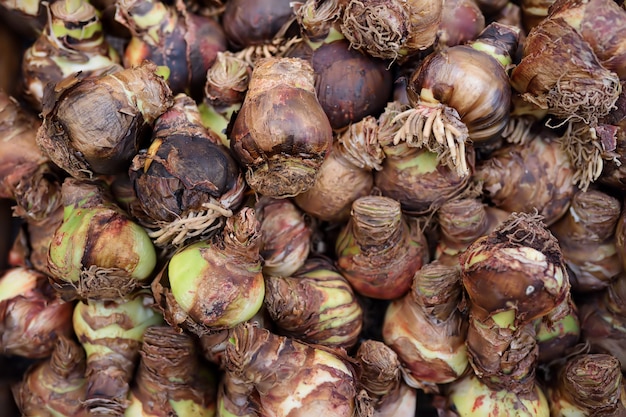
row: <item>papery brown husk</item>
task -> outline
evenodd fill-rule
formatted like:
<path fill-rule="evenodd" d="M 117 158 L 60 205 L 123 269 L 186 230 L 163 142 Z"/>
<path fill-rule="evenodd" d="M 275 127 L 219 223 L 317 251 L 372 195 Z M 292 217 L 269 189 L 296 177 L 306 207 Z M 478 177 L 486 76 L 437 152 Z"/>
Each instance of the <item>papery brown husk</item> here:
<path fill-rule="evenodd" d="M 557 240 L 549 231 L 537 214 L 514 213 L 493 232 L 476 240 L 460 257 L 463 283 L 471 303 L 472 316 L 483 320 L 495 313 L 507 311 L 515 309 L 515 325 L 520 326 L 544 315 L 552 310 L 569 296 L 570 286 L 564 260 Z"/>
<path fill-rule="evenodd" d="M 626 164 L 622 163 L 622 161 L 626 160 L 626 120 L 622 120 L 617 123 L 617 127 L 615 135 L 615 148 L 613 151 L 617 156 L 617 158 L 603 161 L 603 171 L 596 181 L 600 184 L 608 186 L 621 192 L 626 191 Z M 623 94 L 622 98 L 620 100 L 626 101 L 626 95 Z"/>
<path fill-rule="evenodd" d="M 306 191 L 295 196 L 294 200 L 298 206 L 307 213 L 320 220 L 334 222 L 343 222 L 349 218 L 351 205 L 356 199 L 368 195 L 372 191 L 374 180 L 372 172 L 355 166 L 347 162 L 336 149 L 341 146 L 338 141 L 334 141 L 331 151 L 320 167 L 319 174 L 311 188 Z"/>
<path fill-rule="evenodd" d="M 579 410 L 579 413 L 590 416 L 622 416 L 624 412 L 622 401 L 619 397 L 624 395 L 619 361 L 615 357 L 605 354 L 581 354 L 569 359 L 559 371 L 557 379 L 548 391 L 552 415 L 557 416 L 569 415 L 570 409 Z"/>
<path fill-rule="evenodd" d="M 14 198 L 14 188 L 20 180 L 29 176 L 49 160 L 37 145 L 35 140 L 38 128 L 40 123 L 35 116 L 22 107 L 16 99 L 1 91 L 0 92 L 0 133 L 3 139 L 0 143 L 0 177 L 2 181 L 0 185 L 0 198 Z"/>
<path fill-rule="evenodd" d="M 231 53 L 225 52 L 217 52 L 216 59 L 207 72 L 203 98 L 203 102 L 218 109 L 224 109 L 230 106 L 241 104 L 245 97 L 248 87 L 252 71 L 252 67 L 242 59 Z"/>
<path fill-rule="evenodd" d="M 593 0 L 589 1 L 575 0 L 558 0 L 550 7 L 548 19 L 562 18 L 578 32 L 584 40 L 589 44 L 600 61 L 605 68 L 617 74 L 621 80 L 626 79 L 626 43 L 620 34 L 626 30 L 626 16 L 623 9 L 616 2 L 608 0 Z"/>
<path fill-rule="evenodd" d="M 131 389 L 132 395 L 141 402 L 143 412 L 156 416 L 168 416 L 177 414 L 171 402 L 191 401 L 205 411 L 216 408 L 217 384 L 211 384 L 210 379 L 203 376 L 204 369 L 199 360 L 199 353 L 196 347 L 195 340 L 188 334 L 179 332 L 170 326 L 164 326 L 151 326 L 145 330 L 140 352 L 141 356 Z"/>
<path fill-rule="evenodd" d="M 617 250 L 617 252 L 622 262 L 622 266 L 626 271 L 626 211 L 622 210 L 620 214 L 616 225 L 615 232 L 615 243 Z M 623 205 L 626 200 L 622 200 L 622 207 Z"/>
<path fill-rule="evenodd" d="M 221 413 L 228 414 L 239 417 L 259 417 L 259 405 L 258 394 L 252 384 L 247 383 L 244 378 L 229 372 L 226 372 L 221 375 L 217 395 L 218 409 Z"/>
<path fill-rule="evenodd" d="M 477 375 L 483 383 L 495 390 L 505 389 L 515 393 L 529 393 L 535 385 L 535 372 L 539 351 L 536 341 L 534 323 L 528 323 L 516 329 L 505 328 L 498 325 L 489 317 L 485 319 L 476 316 L 470 312 L 469 326 L 467 333 L 467 349 L 469 362 Z"/>
<path fill-rule="evenodd" d="M 229 338 L 231 334 L 231 329 L 225 329 L 204 334 L 199 337 L 200 349 L 201 347 L 203 357 L 211 363 L 223 367 L 223 356 L 227 346 L 230 343 Z M 273 331 L 274 326 L 265 307 L 264 306 L 248 321 L 254 325 Z"/>
<path fill-rule="evenodd" d="M 129 169 L 129 175 L 138 202 L 137 206 L 131 206 L 131 212 L 144 227 L 158 230 L 151 234 L 156 245 L 163 247 L 170 245 L 179 246 L 193 237 L 209 237 L 223 225 L 224 218 L 232 215 L 232 210 L 240 205 L 245 187 L 242 173 L 226 147 L 222 146 L 217 135 L 202 125 L 196 103 L 188 95 L 180 94 L 175 97 L 173 106 L 156 120 L 150 148 L 135 155 Z"/>
<path fill-rule="evenodd" d="M 393 299 L 404 295 L 410 288 L 414 273 L 426 263 L 429 257 L 427 241 L 422 231 L 406 218 L 401 211 L 400 203 L 392 198 L 380 196 L 366 196 L 358 199 L 353 203 L 351 218 L 343 227 L 335 243 L 335 249 L 337 256 L 336 266 L 359 294 L 378 299 Z"/>
<path fill-rule="evenodd" d="M 245 100 L 233 124 L 231 134 L 231 148 L 235 156 L 246 169 L 246 179 L 249 185 L 255 192 L 272 197 L 282 198 L 296 195 L 309 189 L 314 183 L 321 165 L 332 145 L 332 131 L 328 118 L 320 105 L 315 93 L 313 68 L 305 61 L 295 58 L 266 58 L 256 63 Z"/>
<path fill-rule="evenodd" d="M 536 209 L 544 218 L 544 222 L 549 226 L 565 213 L 576 190 L 573 180 L 574 172 L 568 157 L 552 133 L 544 128 L 525 144 L 510 144 L 496 151 L 477 165 L 474 181 L 481 184 L 485 197 L 498 208 L 511 212 L 531 212 Z"/>
<path fill-rule="evenodd" d="M 49 356 L 54 349 L 58 339 L 63 336 L 71 337 L 72 331 L 71 318 L 74 304 L 61 300 L 48 281 L 48 276 L 38 271 L 24 267 L 14 267 L 5 271 L 1 278 L 4 280 L 8 279 L 13 282 L 22 280 L 26 282 L 30 279 L 34 285 L 24 288 L 24 292 L 11 298 L 0 301 L 0 353 L 11 355 L 17 355 L 28 358 L 44 358 Z"/>
<path fill-rule="evenodd" d="M 26 416 L 32 416 L 39 415 L 43 416 L 54 415 L 81 417 L 87 417 L 87 413 L 83 406 L 86 395 L 86 380 L 84 376 L 86 363 L 84 350 L 72 338 L 62 335 L 57 341 L 51 357 L 44 361 L 36 364 L 26 371 L 21 381 L 12 387 L 14 398 L 22 414 Z"/>
<path fill-rule="evenodd" d="M 549 228 L 557 238 L 570 273 L 569 277 L 573 291 L 593 291 L 606 288 L 615 277 L 624 269 L 616 247 L 614 236 L 617 222 L 621 212 L 621 202 L 616 198 L 597 189 L 587 191 L 578 191 L 572 198 L 568 212 L 558 221 Z"/>
<path fill-rule="evenodd" d="M 382 342 L 371 339 L 368 339 L 361 342 L 355 355 L 360 364 L 361 372 L 360 378 L 364 386 L 372 396 L 376 396 L 382 398 L 387 395 L 398 389 L 400 385 L 402 375 L 400 371 L 401 363 L 396 353 L 388 346 Z"/>
<path fill-rule="evenodd" d="M 258 396 L 260 414 L 300 417 L 316 415 L 331 415 L 339 417 L 349 417 L 354 415 L 356 406 L 358 382 L 352 360 L 344 353 L 311 346 L 291 338 L 274 335 L 270 331 L 247 324 L 241 324 L 233 330 L 231 343 L 227 347 L 225 358 L 227 371 L 240 379 L 241 383 L 253 387 Z M 292 405 L 292 401 L 298 401 L 299 406 Z"/>
<path fill-rule="evenodd" d="M 164 79 L 155 74 L 156 65 L 145 60 L 140 66 L 126 69 L 112 69 L 111 73 L 95 78 L 85 78 L 80 74 L 68 77 L 54 86 L 49 86 L 44 94 L 43 115 L 43 123 L 37 134 L 37 142 L 48 155 L 53 162 L 73 176 L 80 179 L 88 179 L 97 174 L 114 174 L 126 170 L 134 156 L 139 150 L 144 130 L 150 124 L 172 104 L 171 92 Z"/>
<path fill-rule="evenodd" d="M 15 214 L 25 219 L 39 221 L 44 220 L 61 205 L 60 196 L 60 188 L 49 158 L 39 147 L 36 141 L 37 131 L 41 123 L 37 118 L 12 97 L 0 91 L 0 134 L 3 139 L 0 144 L 0 198 L 7 198 L 15 200 Z"/>
<path fill-rule="evenodd" d="M 59 206 L 54 212 L 50 213 L 48 217 L 38 222 L 32 221 L 28 221 L 21 226 L 25 237 L 28 265 L 37 270 L 51 277 L 52 273 L 49 269 L 48 262 L 48 253 L 50 245 L 52 244 L 56 229 L 59 227 L 63 220 L 63 207 Z"/>
<path fill-rule="evenodd" d="M 387 417 L 407 415 L 412 415 L 416 412 L 417 398 L 417 390 L 407 385 L 402 379 L 401 364 L 396 353 L 388 346 L 382 342 L 371 339 L 362 341 L 355 355 L 360 367 L 360 378 L 361 384 L 368 393 L 373 402 L 373 417 Z"/>
<path fill-rule="evenodd" d="M 291 276 L 277 276 L 269 274 L 265 275 L 266 292 L 264 302 L 269 314 L 277 328 L 277 333 L 299 339 L 307 343 L 349 349 L 357 343 L 363 324 L 363 313 L 358 299 L 349 283 L 335 268 L 330 259 L 310 257 L 304 265 Z"/>
<path fill-rule="evenodd" d="M 527 100 L 546 110 L 552 115 L 565 119 L 572 118 L 593 124 L 609 113 L 616 103 L 621 90 L 618 76 L 603 66 L 588 43 L 563 19 L 556 17 L 544 20 L 529 32 L 524 45 L 524 57 L 511 73 L 511 85 Z"/>

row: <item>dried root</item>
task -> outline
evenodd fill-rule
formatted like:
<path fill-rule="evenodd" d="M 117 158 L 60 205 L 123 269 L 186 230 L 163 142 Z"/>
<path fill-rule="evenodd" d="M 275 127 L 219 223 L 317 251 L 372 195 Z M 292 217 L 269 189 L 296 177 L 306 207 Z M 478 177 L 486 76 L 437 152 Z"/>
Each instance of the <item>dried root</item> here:
<path fill-rule="evenodd" d="M 242 60 L 253 67 L 258 60 L 263 58 L 278 57 L 284 57 L 289 50 L 294 46 L 302 42 L 302 38 L 298 37 L 284 38 L 274 38 L 270 43 L 258 45 L 253 45 L 243 49 L 233 54 L 237 58 Z"/>
<path fill-rule="evenodd" d="M 467 162 L 465 144 L 469 137 L 468 130 L 465 124 L 461 121 L 457 111 L 450 107 L 440 104 L 436 106 L 419 105 L 412 109 L 407 110 L 397 115 L 392 122 L 403 120 L 404 124 L 396 134 L 394 138 L 394 145 L 404 140 L 409 146 L 418 147 L 425 147 L 430 151 L 438 154 L 441 160 L 448 161 L 451 166 L 455 168 L 460 176 L 469 176 L 469 169 Z"/>
<path fill-rule="evenodd" d="M 526 143 L 534 137 L 530 132 L 536 120 L 534 116 L 518 116 L 516 117 L 511 117 L 505 128 L 501 134 L 502 138 L 506 140 L 509 143 L 522 145 Z"/>
<path fill-rule="evenodd" d="M 225 208 L 216 200 L 203 204 L 204 210 L 188 212 L 188 214 L 168 223 L 163 223 L 159 229 L 155 230 L 149 230 L 148 234 L 156 246 L 161 247 L 165 246 L 169 244 L 176 246 L 181 245 L 189 239 L 201 235 L 207 235 L 221 228 L 226 217 L 231 217 L 233 214 L 232 210 Z"/>
<path fill-rule="evenodd" d="M 142 286 L 142 283 L 129 275 L 128 271 L 120 268 L 105 268 L 94 265 L 82 270 L 77 285 L 75 285 L 76 294 L 82 299 L 107 300 L 124 299 L 134 291 Z"/>
<path fill-rule="evenodd" d="M 598 136 L 595 128 L 583 123 L 578 123 L 570 121 L 564 134 L 560 137 L 561 144 L 568 156 L 575 170 L 573 181 L 584 191 L 588 189 L 589 185 L 598 179 L 602 173 L 604 165 L 604 159 L 612 159 L 619 164 L 616 156 L 604 149 L 602 142 Z"/>
<path fill-rule="evenodd" d="M 556 84 L 553 88 L 543 95 L 536 97 L 528 93 L 522 96 L 529 101 L 538 105 L 543 108 L 547 108 L 549 113 L 564 119 L 577 121 L 592 125 L 596 124 L 598 120 L 610 113 L 611 110 L 615 108 L 615 104 L 621 92 L 621 85 L 617 76 L 610 72 L 605 79 L 597 79 L 593 78 L 585 79 L 577 78 L 573 80 L 567 79 L 565 75 Z"/>
<path fill-rule="evenodd" d="M 409 15 L 400 2 L 386 3 L 380 2 L 364 2 L 357 0 L 351 0 L 346 8 L 341 26 L 343 35 L 350 41 L 351 48 L 364 51 L 370 55 L 379 58 L 397 60 L 408 36 L 408 28 L 405 22 L 409 22 Z"/>

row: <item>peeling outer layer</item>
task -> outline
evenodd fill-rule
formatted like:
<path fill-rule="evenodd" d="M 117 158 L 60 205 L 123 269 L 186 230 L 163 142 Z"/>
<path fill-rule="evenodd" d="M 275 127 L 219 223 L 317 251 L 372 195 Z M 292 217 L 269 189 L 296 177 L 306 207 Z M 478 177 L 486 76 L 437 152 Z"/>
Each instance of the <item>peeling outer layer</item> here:
<path fill-rule="evenodd" d="M 129 177 L 132 183 L 138 204 L 131 207 L 131 213 L 142 225 L 150 230 L 149 234 L 157 247 L 180 247 L 191 239 L 208 238 L 223 226 L 225 217 L 232 217 L 232 210 L 240 205 L 245 189 L 243 175 L 226 147 L 221 145 L 218 135 L 203 126 L 196 103 L 188 95 L 180 94 L 175 97 L 173 106 L 156 120 L 151 146 L 134 157 L 129 170 Z"/>
<path fill-rule="evenodd" d="M 73 305 L 60 299 L 48 281 L 48 277 L 40 272 L 23 267 L 15 267 L 7 270 L 0 278 L 0 353 L 8 355 L 17 355 L 28 358 L 46 358 L 52 353 L 59 338 L 65 336 L 69 337 L 72 332 L 71 317 Z"/>
<path fill-rule="evenodd" d="M 333 347 L 340 347 L 348 349 L 357 343 L 363 324 L 363 312 L 352 288 L 346 279 L 336 271 L 330 260 L 323 258 L 311 258 L 292 276 L 281 276 L 265 275 L 266 294 L 264 302 L 270 316 L 278 328 L 277 332 L 310 343 Z"/>
<path fill-rule="evenodd" d="M 486 199 L 499 208 L 511 212 L 531 212 L 536 209 L 548 226 L 552 224 L 564 215 L 569 207 L 571 199 L 576 191 L 574 180 L 574 171 L 567 155 L 562 149 L 560 144 L 549 130 L 543 129 L 526 144 L 511 144 L 496 151 L 487 159 L 481 161 L 477 166 L 474 181 L 480 183 Z"/>
<path fill-rule="evenodd" d="M 374 181 L 372 171 L 382 169 L 382 162 L 385 156 L 378 139 L 378 121 L 372 116 L 366 116 L 358 122 L 350 125 L 333 143 L 332 149 L 320 168 L 319 174 L 313 186 L 308 190 L 296 196 L 294 200 L 299 207 L 309 214 L 323 221 L 342 222 L 349 218 L 352 204 L 355 200 L 371 193 Z"/>
<path fill-rule="evenodd" d="M 372 400 L 372 405 L 375 417 L 409 416 L 415 414 L 417 403 L 417 391 L 403 382 L 399 359 L 393 350 L 382 342 L 369 339 L 361 343 L 355 355 L 361 370 L 360 382 Z"/>
<path fill-rule="evenodd" d="M 618 359 L 613 356 L 605 354 L 581 354 L 570 359 L 563 365 L 553 386 L 548 389 L 548 397 L 550 401 L 552 416 L 560 417 L 574 414 L 593 416 L 620 416 L 625 412 L 623 400 L 625 393 L 622 381 L 623 379 Z"/>
<path fill-rule="evenodd" d="M 240 105 L 244 100 L 247 91 L 252 70 L 252 67 L 242 59 L 231 53 L 227 52 L 218 52 L 215 61 L 207 71 L 204 92 L 203 101 L 219 111 L 234 105 Z"/>
<path fill-rule="evenodd" d="M 62 336 L 58 340 L 50 358 L 45 361 L 35 365 L 28 370 L 21 381 L 13 386 L 12 389 L 15 401 L 23 415 L 32 416 L 36 415 L 87 416 L 83 405 L 86 397 L 86 380 L 84 376 L 86 364 L 85 354 L 81 346 L 68 337 Z"/>
<path fill-rule="evenodd" d="M 258 417 L 258 395 L 255 391 L 254 386 L 245 382 L 242 378 L 232 373 L 227 372 L 221 374 L 218 390 L 217 407 L 217 415 L 221 416 L 244 417 Z"/>
<path fill-rule="evenodd" d="M 292 5 L 302 36 L 310 43 L 316 44 L 321 42 L 325 42 L 334 37 L 344 37 L 338 33 L 342 10 L 341 0 L 333 0 L 325 1 L 320 3 L 315 0 L 305 0 L 292 3 Z"/>
<path fill-rule="evenodd" d="M 217 380 L 210 370 L 201 365 L 194 339 L 186 333 L 180 333 L 175 329 L 167 325 L 149 327 L 145 330 L 140 352 L 141 356 L 131 389 L 129 411 L 132 416 L 134 411 L 157 417 L 165 417 L 173 415 L 184 417 L 211 415 L 215 412 L 217 392 Z"/>
<path fill-rule="evenodd" d="M 518 394 L 531 393 L 536 383 L 535 375 L 539 351 L 537 344 L 534 323 L 528 323 L 516 328 L 505 327 L 490 317 L 482 319 L 470 311 L 470 317 L 466 343 L 469 362 L 474 372 L 484 384 L 495 390 L 506 390 Z"/>
<path fill-rule="evenodd" d="M 400 362 L 396 353 L 388 346 L 382 342 L 369 339 L 364 341 L 359 346 L 355 358 L 359 361 L 361 370 L 361 380 L 364 387 L 373 396 L 377 396 L 381 398 L 391 393 L 399 388 L 401 381 Z"/>
<path fill-rule="evenodd" d="M 226 372 L 235 376 L 244 384 L 252 388 L 258 397 L 259 411 L 260 415 L 270 415 L 284 417 L 302 417 L 316 415 L 330 415 L 338 417 L 350 417 L 356 415 L 358 382 L 352 361 L 345 355 L 338 352 L 312 346 L 293 339 L 274 335 L 268 330 L 259 328 L 249 324 L 241 324 L 234 329 L 225 356 Z"/>
<path fill-rule="evenodd" d="M 616 226 L 621 213 L 622 205 L 617 198 L 598 190 L 578 191 L 573 197 L 568 212 L 556 223 L 551 226 L 550 230 L 558 240 L 570 274 L 570 282 L 573 290 L 582 292 L 598 290 L 609 286 L 611 281 L 624 269 L 616 245 L 615 236 Z"/>
<path fill-rule="evenodd" d="M 168 67 L 169 71 L 167 82 L 174 94 L 188 92 L 199 99 L 206 80 L 207 71 L 213 63 L 218 52 L 226 50 L 227 40 L 221 26 L 215 18 L 189 13 L 182 0 L 166 3 L 156 0 L 123 0 L 118 2 L 115 19 L 130 30 L 133 35 L 124 52 L 124 66 L 128 67 L 140 65 L 144 60 L 153 61 L 156 65 Z"/>
<path fill-rule="evenodd" d="M 445 265 L 435 261 L 423 266 L 414 276 L 412 291 L 403 297 L 392 301 L 387 308 L 383 324 L 382 332 L 385 343 L 396 352 L 402 365 L 403 379 L 409 386 L 422 389 L 431 393 L 439 392 L 438 384 L 445 384 L 457 380 L 468 368 L 468 362 L 465 343 L 467 330 L 466 319 L 458 309 L 461 295 L 461 285 L 458 267 Z"/>
<path fill-rule="evenodd" d="M 620 120 L 614 122 L 617 126 L 615 134 L 615 148 L 613 151 L 617 158 L 603 162 L 603 170 L 600 176 L 597 180 L 599 184 L 605 185 L 622 192 L 626 190 L 626 164 L 620 162 L 626 160 L 626 120 L 620 116 Z M 620 98 L 620 108 L 626 107 L 626 91 L 623 90 L 622 96 Z"/>
<path fill-rule="evenodd" d="M 41 221 L 45 219 L 61 206 L 60 189 L 48 157 L 39 147 L 36 141 L 37 131 L 40 125 L 38 119 L 33 115 L 29 113 L 13 98 L 0 91 L 0 135 L 2 139 L 0 143 L 0 198 L 13 199 L 15 203 L 14 210 L 15 214 L 29 221 Z"/>
<path fill-rule="evenodd" d="M 114 299 L 123 298 L 146 285 L 156 265 L 156 251 L 145 230 L 129 218 L 127 214 L 112 202 L 112 198 L 101 184 L 87 182 L 68 178 L 63 182 L 62 193 L 64 209 L 63 221 L 54 233 L 48 252 L 48 268 L 51 275 L 51 282 L 64 299 Z"/>
<path fill-rule="evenodd" d="M 152 63 L 145 61 L 141 66 L 125 69 L 114 69 L 109 73 L 97 78 L 84 78 L 81 73 L 68 77 L 54 86 L 50 85 L 44 94 L 43 115 L 43 123 L 37 134 L 37 143 L 48 155 L 52 161 L 75 178 L 88 179 L 98 174 L 115 174 L 126 170 L 135 154 L 139 151 L 143 130 L 172 105 L 171 92 L 164 79 L 154 73 L 158 68 Z"/>
<path fill-rule="evenodd" d="M 85 375 L 87 382 L 87 389 L 85 405 L 92 415 L 113 416 L 121 416 L 128 405 L 129 384 L 133 377 L 145 329 L 151 326 L 163 324 L 163 317 L 150 308 L 153 302 L 152 297 L 144 293 L 138 295 L 131 300 L 122 302 L 108 301 L 98 301 L 78 302 L 74 310 L 73 323 L 76 335 L 87 354 L 87 365 Z"/>
<path fill-rule="evenodd" d="M 410 288 L 414 273 L 422 267 L 429 257 L 426 239 L 422 231 L 406 218 L 401 211 L 400 203 L 391 198 L 380 196 L 366 196 L 358 199 L 353 203 L 351 217 L 341 230 L 335 244 L 337 259 L 336 263 L 340 273 L 348 280 L 358 294 L 379 299 L 393 299 L 404 295 Z"/>
<path fill-rule="evenodd" d="M 541 217 L 535 214 L 513 213 L 501 226 L 488 235 L 477 239 L 460 257 L 463 284 L 470 300 L 470 307 L 474 318 L 482 320 L 502 312 L 513 311 L 514 318 L 511 322 L 514 327 L 519 327 L 550 312 L 568 296 L 570 287 L 564 260 L 558 242 L 541 221 Z"/>
<path fill-rule="evenodd" d="M 229 218 L 223 231 L 210 240 L 198 242 L 183 248 L 173 255 L 169 262 L 153 280 L 152 289 L 157 307 L 162 311 L 167 322 L 173 327 L 185 329 L 199 336 L 230 328 L 253 317 L 261 308 L 265 292 L 262 270 L 262 260 L 259 254 L 260 244 L 260 226 L 251 208 L 243 208 L 234 216 Z"/>
<path fill-rule="evenodd" d="M 593 125 L 613 109 L 621 91 L 618 75 L 603 67 L 589 44 L 562 18 L 545 18 L 538 26 L 530 31 L 524 44 L 524 55 L 521 61 L 511 72 L 511 84 L 526 100 L 535 104 L 549 113 L 560 118 L 578 120 Z"/>
<path fill-rule="evenodd" d="M 466 198 L 462 197 L 445 202 L 436 213 L 436 217 L 440 230 L 440 238 L 436 248 L 435 258 L 441 262 L 450 265 L 459 265 L 458 255 L 469 247 L 472 242 L 478 238 L 489 233 L 501 224 L 509 216 L 509 212 L 485 204 L 481 199 L 469 196 Z"/>
<path fill-rule="evenodd" d="M 231 134 L 231 149 L 238 160 L 245 167 L 247 184 L 256 192 L 272 197 L 282 198 L 296 195 L 309 189 L 314 183 L 320 167 L 332 145 L 332 129 L 327 117 L 319 103 L 315 91 L 313 69 L 306 61 L 295 58 L 267 58 L 258 62 L 254 68 L 245 100 L 233 124 Z"/>
<path fill-rule="evenodd" d="M 384 59 L 403 61 L 421 51 L 429 48 L 435 41 L 441 18 L 443 7 L 443 2 L 438 0 L 422 1 L 376 0 L 372 1 L 350 0 L 343 0 L 345 6 L 341 28 L 342 32 L 350 42 L 352 48 L 362 50 L 372 56 Z"/>
<path fill-rule="evenodd" d="M 621 80 L 626 80 L 626 41 L 618 34 L 626 31 L 626 15 L 623 8 L 620 8 L 619 4 L 609 0 L 594 0 L 590 1 L 576 0 L 558 0 L 550 7 L 549 19 L 562 18 L 578 32 L 584 40 L 589 44 L 600 61 L 605 68 L 617 74 Z"/>

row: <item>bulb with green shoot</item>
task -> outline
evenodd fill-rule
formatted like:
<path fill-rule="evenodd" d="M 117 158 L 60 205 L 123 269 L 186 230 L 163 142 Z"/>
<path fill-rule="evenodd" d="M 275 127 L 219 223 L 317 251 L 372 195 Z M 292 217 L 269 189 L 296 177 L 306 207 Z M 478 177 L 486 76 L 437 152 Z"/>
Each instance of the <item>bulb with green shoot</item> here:
<path fill-rule="evenodd" d="M 48 264 L 52 283 L 65 299 L 115 299 L 126 296 L 140 288 L 149 285 L 146 281 L 151 275 L 156 265 L 156 251 L 146 231 L 136 223 L 121 209 L 116 205 L 104 185 L 67 178 L 62 185 L 62 196 L 64 207 L 63 221 L 54 234 L 48 253 Z"/>
<path fill-rule="evenodd" d="M 261 244 L 260 233 L 260 225 L 253 208 L 245 207 L 227 220 L 223 231 L 209 240 L 200 241 L 183 248 L 173 255 L 166 266 L 153 281 L 152 288 L 157 303 L 169 324 L 175 327 L 181 327 L 200 336 L 217 330 L 230 328 L 253 317 L 262 308 L 265 291 L 262 269 L 262 259 L 259 252 Z"/>
<path fill-rule="evenodd" d="M 85 404 L 92 416 L 122 416 L 129 403 L 128 398 L 130 386 L 139 358 L 144 332 L 148 327 L 163 324 L 163 317 L 151 307 L 154 301 L 151 295 L 144 292 L 127 301 L 101 301 L 89 300 L 85 302 L 78 302 L 74 309 L 73 320 L 74 331 L 86 354 L 86 368 L 87 390 Z"/>

